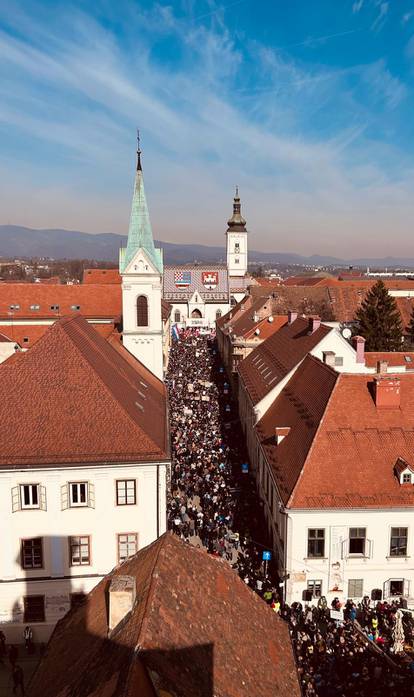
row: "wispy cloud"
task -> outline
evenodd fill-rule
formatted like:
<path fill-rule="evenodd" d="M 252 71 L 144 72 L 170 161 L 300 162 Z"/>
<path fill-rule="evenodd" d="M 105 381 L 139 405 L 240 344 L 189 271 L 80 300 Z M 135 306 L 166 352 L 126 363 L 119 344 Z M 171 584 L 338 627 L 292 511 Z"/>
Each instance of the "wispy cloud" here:
<path fill-rule="evenodd" d="M 162 239 L 220 241 L 234 182 L 240 184 L 254 237 L 251 243 L 253 247 L 318 251 L 319 242 L 332 252 L 344 253 L 373 214 L 377 230 L 384 230 L 398 218 L 402 236 L 406 229 L 397 208 L 414 209 L 410 189 L 413 178 L 404 154 L 376 140 L 381 112 L 389 129 L 389 117 L 407 98 L 407 88 L 383 60 L 345 68 L 298 62 L 287 51 L 250 38 L 240 42 L 223 19 L 222 7 L 210 6 L 211 22 L 203 23 L 201 14 L 185 16 L 166 6 L 155 5 L 146 10 L 127 4 L 117 25 L 111 16 L 104 21 L 69 5 L 51 17 L 40 4 L 27 11 L 15 5 L 0 36 L 0 208 L 6 220 L 42 226 L 65 226 L 96 231 L 126 231 L 136 124 L 142 129 L 147 188 L 156 235 Z M 318 35 L 311 41 L 320 43 L 358 31 L 351 30 Z M 175 56 L 161 61 L 155 50 L 157 44 L 167 45 Z M 22 185 L 27 192 L 25 209 L 17 204 Z"/>
<path fill-rule="evenodd" d="M 364 0 L 355 0 L 357 1 L 353 3 L 352 9 L 353 13 L 357 13 L 360 12 L 364 4 Z"/>

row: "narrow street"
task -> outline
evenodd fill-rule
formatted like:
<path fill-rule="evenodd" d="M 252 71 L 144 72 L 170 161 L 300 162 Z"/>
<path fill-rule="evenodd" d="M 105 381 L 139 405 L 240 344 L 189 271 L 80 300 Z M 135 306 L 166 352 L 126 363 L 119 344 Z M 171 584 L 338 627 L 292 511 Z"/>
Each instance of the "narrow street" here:
<path fill-rule="evenodd" d="M 266 575 L 262 552 L 269 549 L 264 522 L 253 479 L 248 470 L 248 461 L 235 400 L 232 395 L 214 341 L 189 330 L 180 334 L 180 340 L 174 342 L 171 349 L 167 382 L 170 404 L 170 420 L 173 458 L 172 473 L 172 496 L 169 507 L 169 528 L 191 544 L 203 546 L 212 554 L 225 558 L 236 568 L 244 581 L 270 603 L 278 599 L 277 587 L 272 576 L 272 566 L 270 562 Z"/>

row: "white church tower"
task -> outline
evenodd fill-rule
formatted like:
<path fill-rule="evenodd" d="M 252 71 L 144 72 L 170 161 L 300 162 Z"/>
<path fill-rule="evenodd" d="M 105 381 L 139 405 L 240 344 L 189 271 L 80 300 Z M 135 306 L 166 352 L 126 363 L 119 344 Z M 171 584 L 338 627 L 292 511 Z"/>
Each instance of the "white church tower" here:
<path fill-rule="evenodd" d="M 137 165 L 128 237 L 127 247 L 120 249 L 119 267 L 122 278 L 123 340 L 124 346 L 152 372 L 160 379 L 163 380 L 163 326 L 161 310 L 163 263 L 162 250 L 155 248 L 144 188 L 140 144 L 138 135 Z"/>
<path fill-rule="evenodd" d="M 246 276 L 248 267 L 248 242 L 247 238 L 248 232 L 246 229 L 246 222 L 241 214 L 241 206 L 238 188 L 237 186 L 233 206 L 233 215 L 228 221 L 228 228 L 226 232 L 227 242 L 227 264 L 229 277 L 242 277 Z"/>

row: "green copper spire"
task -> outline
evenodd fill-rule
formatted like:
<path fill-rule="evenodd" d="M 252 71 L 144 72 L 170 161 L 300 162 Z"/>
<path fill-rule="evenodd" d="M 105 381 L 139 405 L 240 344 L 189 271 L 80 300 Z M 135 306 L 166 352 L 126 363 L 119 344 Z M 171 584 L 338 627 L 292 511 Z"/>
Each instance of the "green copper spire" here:
<path fill-rule="evenodd" d="M 162 250 L 154 248 L 154 243 L 150 219 L 145 194 L 141 161 L 140 140 L 138 131 L 137 165 L 128 236 L 127 247 L 120 249 L 120 274 L 124 272 L 139 249 L 143 249 L 157 270 L 162 274 L 163 268 Z"/>

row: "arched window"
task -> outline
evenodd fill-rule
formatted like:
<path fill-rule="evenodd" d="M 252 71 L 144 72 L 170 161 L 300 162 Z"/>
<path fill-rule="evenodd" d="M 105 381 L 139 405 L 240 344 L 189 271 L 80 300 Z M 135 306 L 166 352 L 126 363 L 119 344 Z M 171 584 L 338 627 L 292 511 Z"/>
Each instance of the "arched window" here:
<path fill-rule="evenodd" d="M 148 300 L 146 296 L 140 295 L 137 299 L 137 327 L 144 327 L 148 326 Z"/>
<path fill-rule="evenodd" d="M 216 319 L 217 319 L 221 318 L 222 314 L 222 312 L 219 308 L 216 312 Z"/>
<path fill-rule="evenodd" d="M 234 296 L 231 296 L 230 301 L 230 303 L 232 307 L 236 305 L 237 303 L 237 301 Z"/>
<path fill-rule="evenodd" d="M 176 310 L 174 314 L 174 321 L 175 323 L 179 323 L 181 320 L 181 315 L 179 310 Z"/>
<path fill-rule="evenodd" d="M 202 315 L 200 310 L 196 308 L 192 311 L 191 316 L 193 318 L 202 318 Z"/>

